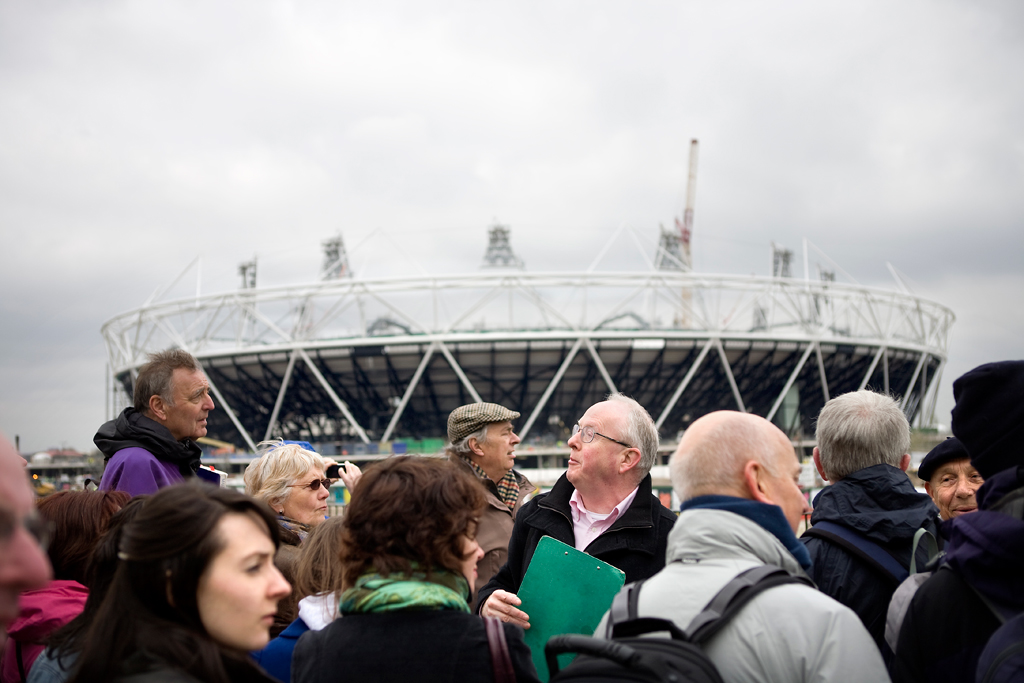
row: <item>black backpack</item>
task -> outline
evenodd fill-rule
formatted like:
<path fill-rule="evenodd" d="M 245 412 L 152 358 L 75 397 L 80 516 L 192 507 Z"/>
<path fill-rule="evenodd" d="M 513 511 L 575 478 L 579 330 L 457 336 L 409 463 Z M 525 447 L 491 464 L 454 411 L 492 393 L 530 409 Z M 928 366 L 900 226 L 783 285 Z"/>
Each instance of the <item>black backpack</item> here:
<path fill-rule="evenodd" d="M 717 633 L 754 597 L 763 591 L 782 584 L 800 583 L 813 587 L 813 583 L 805 577 L 794 577 L 781 568 L 771 565 L 762 565 L 742 572 L 728 583 L 689 624 L 684 632 L 670 620 L 650 617 L 638 617 L 637 604 L 642 581 L 625 586 L 612 603 L 607 622 L 606 639 L 569 634 L 552 637 L 544 648 L 551 683 L 617 681 L 637 681 L 667 683 L 723 683 L 720 674 L 701 646 Z M 563 670 L 559 670 L 558 654 L 578 652 L 579 656 Z M 642 636 L 657 632 L 669 632 L 671 639 Z"/>

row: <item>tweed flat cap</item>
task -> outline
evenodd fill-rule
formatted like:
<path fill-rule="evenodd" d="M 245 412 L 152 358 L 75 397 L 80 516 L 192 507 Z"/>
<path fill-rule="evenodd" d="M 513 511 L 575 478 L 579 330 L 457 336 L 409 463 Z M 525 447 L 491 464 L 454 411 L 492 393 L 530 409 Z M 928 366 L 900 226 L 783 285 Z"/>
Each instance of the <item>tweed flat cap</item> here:
<path fill-rule="evenodd" d="M 447 424 L 448 437 L 453 444 L 477 431 L 487 424 L 514 420 L 520 417 L 520 413 L 492 403 L 474 403 L 457 408 L 450 414 Z"/>

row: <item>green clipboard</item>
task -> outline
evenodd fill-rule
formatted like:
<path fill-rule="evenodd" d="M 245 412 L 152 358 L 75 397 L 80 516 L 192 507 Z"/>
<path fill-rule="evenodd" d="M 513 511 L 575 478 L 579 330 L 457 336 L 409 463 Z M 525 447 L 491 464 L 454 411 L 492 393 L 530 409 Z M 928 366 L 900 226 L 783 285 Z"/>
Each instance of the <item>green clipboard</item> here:
<path fill-rule="evenodd" d="M 568 633 L 592 635 L 614 598 L 625 583 L 625 573 L 609 564 L 546 535 L 539 542 L 517 595 L 523 603 L 518 607 L 530 616 L 530 628 L 525 630 L 525 642 L 530 647 L 533 661 L 541 681 L 548 682 L 549 676 L 543 648 L 551 636 Z M 574 654 L 559 655 L 560 668 L 573 660 Z"/>

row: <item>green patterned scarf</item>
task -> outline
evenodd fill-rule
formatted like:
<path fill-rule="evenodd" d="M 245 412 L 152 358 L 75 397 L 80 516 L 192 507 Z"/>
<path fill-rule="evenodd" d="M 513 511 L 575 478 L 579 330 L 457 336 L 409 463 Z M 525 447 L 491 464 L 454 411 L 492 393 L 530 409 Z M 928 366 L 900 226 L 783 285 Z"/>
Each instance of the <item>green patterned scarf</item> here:
<path fill-rule="evenodd" d="M 360 576 L 353 587 L 343 591 L 339 609 L 342 614 L 376 613 L 406 610 L 456 610 L 469 613 L 470 587 L 465 577 L 446 570 L 435 570 L 428 576 L 414 565 L 412 575 L 398 573 L 385 576 L 372 572 Z"/>

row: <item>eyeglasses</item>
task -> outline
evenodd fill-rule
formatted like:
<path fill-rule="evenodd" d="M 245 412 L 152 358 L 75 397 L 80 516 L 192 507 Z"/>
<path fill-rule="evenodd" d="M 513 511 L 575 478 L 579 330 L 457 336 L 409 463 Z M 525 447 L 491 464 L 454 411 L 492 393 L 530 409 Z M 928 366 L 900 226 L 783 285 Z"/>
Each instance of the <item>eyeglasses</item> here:
<path fill-rule="evenodd" d="M 53 523 L 40 516 L 36 510 L 33 509 L 19 521 L 5 511 L 0 511 L 0 547 L 4 546 L 12 540 L 19 524 L 32 537 L 45 553 L 51 540 L 53 528 Z"/>
<path fill-rule="evenodd" d="M 599 436 L 627 448 L 634 448 L 631 446 L 623 442 L 603 434 L 599 433 L 591 426 L 581 427 L 577 422 L 572 429 L 572 434 L 574 437 L 577 433 L 581 433 L 581 439 L 584 443 L 588 443 L 592 442 L 595 436 Z"/>
<path fill-rule="evenodd" d="M 331 485 L 331 481 L 325 478 L 324 480 L 315 479 L 307 484 L 301 484 L 289 485 L 289 487 L 294 487 L 307 488 L 313 491 L 317 491 L 322 485 L 326 491 Z"/>

